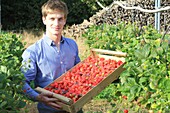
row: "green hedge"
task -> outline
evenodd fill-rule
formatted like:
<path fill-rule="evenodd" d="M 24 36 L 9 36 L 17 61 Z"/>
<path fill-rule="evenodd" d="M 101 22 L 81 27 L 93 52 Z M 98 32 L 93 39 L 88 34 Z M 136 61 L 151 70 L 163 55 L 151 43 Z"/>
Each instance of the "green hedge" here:
<path fill-rule="evenodd" d="M 2 21 L 2 29 L 5 30 L 13 30 L 32 29 L 40 29 L 44 28 L 41 18 L 41 5 L 48 0 L 14 0 L 16 1 L 10 0 L 3 0 L 2 2 L 1 0 L 2 11 L 1 15 Z M 69 9 L 69 13 L 67 23 L 69 25 L 82 23 L 84 19 L 88 19 L 90 17 L 97 11 L 100 9 L 101 9 L 96 3 L 94 0 L 90 1 L 86 0 L 62 0 L 65 1 L 67 4 Z M 112 0 L 108 0 L 107 2 L 102 2 L 104 1 L 100 0 L 103 4 L 108 4 L 112 2 Z"/>

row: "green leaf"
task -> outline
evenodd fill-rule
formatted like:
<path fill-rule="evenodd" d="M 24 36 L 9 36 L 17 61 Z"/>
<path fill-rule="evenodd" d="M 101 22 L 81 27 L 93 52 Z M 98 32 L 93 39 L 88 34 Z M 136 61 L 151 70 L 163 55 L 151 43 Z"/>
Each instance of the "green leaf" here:
<path fill-rule="evenodd" d="M 166 81 L 164 83 L 166 90 L 170 91 L 170 79 L 166 79 Z"/>
<path fill-rule="evenodd" d="M 170 92 L 168 95 L 168 101 L 170 101 Z"/>
<path fill-rule="evenodd" d="M 148 77 L 142 77 L 139 79 L 139 83 L 142 85 L 146 84 L 144 85 L 146 85 L 148 80 Z"/>
<path fill-rule="evenodd" d="M 19 106 L 20 108 L 24 108 L 26 106 L 26 102 L 22 101 L 19 101 Z"/>
<path fill-rule="evenodd" d="M 167 61 L 170 62 L 170 52 L 168 53 L 167 54 Z"/>
<path fill-rule="evenodd" d="M 166 80 L 166 78 L 161 78 L 158 82 L 158 88 L 165 88 L 166 86 L 165 87 L 164 83 Z"/>
<path fill-rule="evenodd" d="M 5 75 L 0 73 L 0 83 L 5 79 Z"/>
<path fill-rule="evenodd" d="M 135 96 L 135 94 L 130 93 L 126 96 L 128 96 L 128 101 L 130 101 L 134 100 Z"/>
<path fill-rule="evenodd" d="M 7 73 L 7 69 L 8 70 L 6 66 L 0 66 L 0 72 Z"/>
<path fill-rule="evenodd" d="M 4 89 L 3 85 L 4 84 L 0 82 L 0 89 Z"/>
<path fill-rule="evenodd" d="M 137 84 L 135 80 L 135 78 L 128 78 L 127 80 L 130 86 L 138 85 Z"/>
<path fill-rule="evenodd" d="M 156 50 L 158 54 L 158 55 L 162 55 L 163 53 L 163 48 L 161 47 L 157 48 Z"/>
<path fill-rule="evenodd" d="M 139 58 L 139 60 L 144 58 L 144 54 L 139 50 L 135 50 L 135 52 L 134 53 L 137 58 L 138 60 Z"/>
<path fill-rule="evenodd" d="M 129 92 L 131 87 L 127 86 L 123 86 L 119 88 L 120 91 L 125 92 Z"/>
<path fill-rule="evenodd" d="M 132 87 L 131 86 L 130 93 L 133 94 L 138 95 L 138 93 L 140 90 L 142 88 L 137 85 L 136 85 Z"/>
<path fill-rule="evenodd" d="M 150 82 L 149 85 L 151 89 L 156 89 L 155 84 L 152 82 Z"/>
<path fill-rule="evenodd" d="M 159 106 L 155 103 L 153 103 L 152 105 L 151 103 L 151 108 L 155 109 L 156 108 Z"/>
<path fill-rule="evenodd" d="M 150 48 L 149 45 L 145 44 L 147 45 L 144 45 L 143 50 L 144 57 L 147 58 L 148 57 L 150 52 Z"/>
<path fill-rule="evenodd" d="M 143 75 L 143 72 L 142 74 L 143 70 L 141 67 L 136 67 L 136 72 L 138 72 L 138 73 Z"/>
<path fill-rule="evenodd" d="M 156 49 L 154 48 L 150 50 L 152 51 L 151 52 L 150 57 L 152 58 L 156 58 L 157 56 Z"/>
<path fill-rule="evenodd" d="M 156 100 L 153 98 L 149 98 L 148 101 L 150 103 L 152 103 Z"/>
<path fill-rule="evenodd" d="M 167 41 L 163 41 L 162 44 L 162 48 L 165 50 L 167 50 L 169 47 L 168 41 L 166 42 Z"/>
<path fill-rule="evenodd" d="M 0 105 L 0 108 L 3 108 L 6 104 L 7 106 L 7 101 L 3 101 Z"/>

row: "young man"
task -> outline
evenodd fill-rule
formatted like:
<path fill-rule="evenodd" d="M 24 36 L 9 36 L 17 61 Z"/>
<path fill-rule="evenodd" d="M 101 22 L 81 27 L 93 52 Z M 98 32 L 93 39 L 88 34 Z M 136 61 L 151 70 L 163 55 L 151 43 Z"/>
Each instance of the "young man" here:
<path fill-rule="evenodd" d="M 27 48 L 24 52 L 22 56 L 23 60 L 23 65 L 22 70 L 24 74 L 26 79 L 25 82 L 23 89 L 26 95 L 32 99 L 39 102 L 37 108 L 38 106 L 38 109 L 39 113 L 63 113 L 62 109 L 57 103 L 57 99 L 52 97 L 52 93 L 47 94 L 43 93 L 40 94 L 35 91 L 30 85 L 31 81 L 33 81 L 36 87 L 38 86 L 43 88 L 49 84 L 54 80 L 60 76 L 65 72 L 80 62 L 80 59 L 78 55 L 78 47 L 75 41 L 66 37 L 62 36 L 62 32 L 63 28 L 66 23 L 66 22 L 68 11 L 66 4 L 60 0 L 48 0 L 42 7 L 42 18 L 43 22 L 46 27 L 46 31 L 43 37 L 38 41 L 32 45 Z"/>

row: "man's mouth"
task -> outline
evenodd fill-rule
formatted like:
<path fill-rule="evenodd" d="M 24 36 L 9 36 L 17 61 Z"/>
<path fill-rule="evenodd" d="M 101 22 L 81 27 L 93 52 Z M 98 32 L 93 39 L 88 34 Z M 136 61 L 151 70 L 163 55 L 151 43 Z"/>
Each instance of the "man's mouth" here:
<path fill-rule="evenodd" d="M 55 32 L 56 31 L 60 30 L 60 28 L 54 28 Z"/>

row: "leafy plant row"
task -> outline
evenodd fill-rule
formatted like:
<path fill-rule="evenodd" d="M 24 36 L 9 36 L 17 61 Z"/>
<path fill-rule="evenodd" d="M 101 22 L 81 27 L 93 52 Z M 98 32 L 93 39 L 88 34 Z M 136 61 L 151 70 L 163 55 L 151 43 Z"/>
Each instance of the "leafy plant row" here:
<path fill-rule="evenodd" d="M 21 37 L 14 34 L 10 33 L 1 32 L 0 37 L 0 112 L 3 113 L 8 113 L 12 112 L 14 113 L 19 112 L 20 108 L 23 108 L 26 104 L 24 101 L 24 97 L 21 93 L 23 92 L 21 92 L 23 77 L 24 77 L 21 73 L 20 69 L 21 63 L 21 55 L 24 49 L 24 45 L 21 42 Z"/>
<path fill-rule="evenodd" d="M 121 101 L 123 102 L 123 99 L 127 100 L 130 103 L 136 103 L 132 106 L 129 106 L 129 109 L 133 109 L 133 111 L 138 112 L 143 110 L 141 109 L 163 112 L 170 112 L 170 52 L 169 43 L 170 35 L 166 35 L 158 33 L 155 29 L 150 26 L 144 26 L 140 28 L 135 24 L 127 23 L 129 24 L 120 23 L 116 25 L 110 25 L 104 24 L 100 26 L 93 26 L 83 35 L 86 39 L 86 43 L 92 48 L 108 49 L 109 50 L 122 51 L 127 53 L 126 62 L 124 66 L 126 69 L 119 77 L 120 82 L 111 84 L 108 88 L 99 94 L 96 98 L 107 98 L 110 102 L 114 100 Z M 121 98 L 125 96 L 126 98 Z"/>

